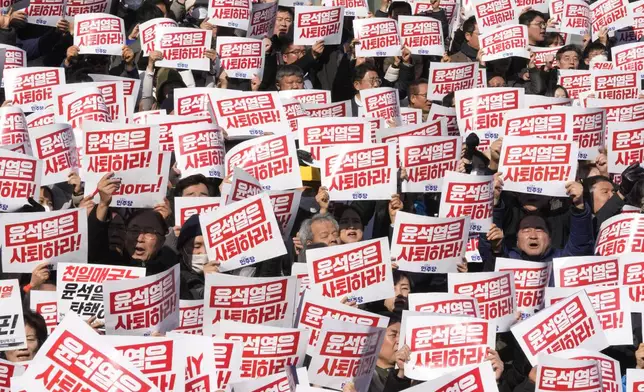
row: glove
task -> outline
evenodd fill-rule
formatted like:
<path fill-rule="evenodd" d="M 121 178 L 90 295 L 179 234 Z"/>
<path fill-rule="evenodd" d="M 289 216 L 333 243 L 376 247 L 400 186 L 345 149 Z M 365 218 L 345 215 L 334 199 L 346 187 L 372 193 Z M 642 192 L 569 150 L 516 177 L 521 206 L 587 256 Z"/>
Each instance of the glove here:
<path fill-rule="evenodd" d="M 619 189 L 620 193 L 625 196 L 629 194 L 637 181 L 644 179 L 644 168 L 640 167 L 640 163 L 632 163 L 629 167 L 625 169 L 621 175 L 621 181 Z"/>

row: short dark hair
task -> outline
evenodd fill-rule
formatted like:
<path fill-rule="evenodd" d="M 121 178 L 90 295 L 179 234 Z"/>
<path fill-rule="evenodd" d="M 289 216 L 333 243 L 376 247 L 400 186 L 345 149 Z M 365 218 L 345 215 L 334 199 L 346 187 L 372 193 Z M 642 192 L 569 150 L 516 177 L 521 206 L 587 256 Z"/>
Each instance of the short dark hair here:
<path fill-rule="evenodd" d="M 582 54 L 580 49 L 577 45 L 571 44 L 564 46 L 557 51 L 556 56 L 556 60 L 560 60 L 561 56 L 566 52 L 573 51 L 577 53 L 581 60 Z"/>
<path fill-rule="evenodd" d="M 404 1 L 393 1 L 390 5 L 387 13 L 388 17 L 396 19 L 400 15 L 412 15 L 412 10 L 411 6 L 408 2 Z"/>
<path fill-rule="evenodd" d="M 39 314 L 28 309 L 23 309 L 24 324 L 29 326 L 34 329 L 36 333 L 36 337 L 38 341 L 38 348 L 42 347 L 48 335 L 46 322 L 42 315 Z"/>
<path fill-rule="evenodd" d="M 284 77 L 294 76 L 298 76 L 303 79 L 304 77 L 304 73 L 300 67 L 296 65 L 281 65 L 277 68 L 276 77 L 276 83 L 279 84 Z"/>
<path fill-rule="evenodd" d="M 377 73 L 377 69 L 373 64 L 365 62 L 365 63 L 359 65 L 359 66 L 355 67 L 352 81 L 353 83 L 362 81 L 362 80 L 367 73 L 371 71 Z"/>
<path fill-rule="evenodd" d="M 143 4 L 137 9 L 136 14 L 136 19 L 139 24 L 143 23 L 156 18 L 163 18 L 164 16 L 163 12 L 154 4 L 150 2 L 143 2 Z"/>
<path fill-rule="evenodd" d="M 565 41 L 559 32 L 546 32 L 543 43 L 545 47 L 548 47 L 553 43 L 559 38 L 561 38 L 561 40 L 565 42 Z"/>
<path fill-rule="evenodd" d="M 409 95 L 414 95 L 418 94 L 420 84 L 428 84 L 428 80 L 424 78 L 420 78 L 410 83 L 408 89 Z"/>
<path fill-rule="evenodd" d="M 292 16 L 290 17 L 294 17 L 294 12 L 292 8 L 290 7 L 282 6 L 278 6 L 277 13 L 282 12 L 287 12 Z"/>
<path fill-rule="evenodd" d="M 203 184 L 207 187 L 209 196 L 215 196 L 215 192 L 210 180 L 201 174 L 195 174 L 182 179 L 178 182 L 175 188 L 175 197 L 181 197 L 185 189 L 194 185 Z"/>
<path fill-rule="evenodd" d="M 546 18 L 543 13 L 540 12 L 535 10 L 529 10 L 519 16 L 519 24 L 525 25 L 529 25 L 532 21 L 538 17 L 541 17 L 544 21 L 545 24 Z"/>
<path fill-rule="evenodd" d="M 453 107 L 455 102 L 455 95 L 453 91 L 444 96 L 442 100 L 442 106 L 449 107 Z"/>
<path fill-rule="evenodd" d="M 607 49 L 606 46 L 599 42 L 594 41 L 588 44 L 584 50 L 583 54 L 583 58 L 585 59 L 589 57 L 590 52 L 599 50 L 605 53 Z"/>
<path fill-rule="evenodd" d="M 468 33 L 472 34 L 476 28 L 477 24 L 477 22 L 475 16 L 472 16 L 466 20 L 463 24 L 462 29 L 463 33 Z"/>

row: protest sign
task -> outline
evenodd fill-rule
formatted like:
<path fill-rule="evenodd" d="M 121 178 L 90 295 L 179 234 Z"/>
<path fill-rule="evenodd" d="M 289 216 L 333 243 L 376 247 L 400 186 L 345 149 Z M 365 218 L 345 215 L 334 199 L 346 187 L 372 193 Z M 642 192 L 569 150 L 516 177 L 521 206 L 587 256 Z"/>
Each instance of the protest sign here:
<path fill-rule="evenodd" d="M 540 392 L 564 390 L 572 390 L 582 392 L 595 392 L 602 391 L 602 379 L 600 370 L 597 361 L 589 360 L 573 360 L 560 358 L 552 355 L 539 355 L 538 360 L 539 365 L 536 372 L 536 382 L 535 391 Z"/>
<path fill-rule="evenodd" d="M 39 127 L 30 128 L 30 138 L 32 149 L 34 156 L 42 161 L 42 171 L 41 184 L 44 185 L 55 184 L 61 182 L 66 182 L 70 171 L 74 171 L 78 169 L 80 163 L 73 133 L 71 127 L 65 124 L 55 124 Z"/>
<path fill-rule="evenodd" d="M 567 197 L 565 184 L 570 181 L 574 181 L 576 175 L 578 150 L 577 144 L 571 141 L 557 141 L 525 136 L 520 137 L 514 136 L 504 137 L 501 153 L 499 172 L 503 173 L 504 190 L 524 193 L 546 195 L 558 197 Z"/>
<path fill-rule="evenodd" d="M 154 18 L 139 25 L 139 35 L 142 53 L 144 57 L 149 56 L 150 52 L 156 50 L 156 32 L 157 28 L 170 27 L 178 27 L 177 21 L 167 18 Z"/>
<path fill-rule="evenodd" d="M 63 18 L 64 9 L 66 5 L 67 1 L 63 0 L 29 0 L 29 6 L 24 10 L 28 17 L 26 21 L 30 24 L 42 25 L 51 27 L 55 27 L 60 19 Z"/>
<path fill-rule="evenodd" d="M 27 344 L 20 286 L 17 279 L 0 280 L 0 351 L 27 349 Z"/>
<path fill-rule="evenodd" d="M 644 43 L 640 42 L 639 42 L 616 46 L 613 52 L 611 51 L 613 62 L 616 69 L 627 71 L 644 71 Z"/>
<path fill-rule="evenodd" d="M 443 56 L 445 49 L 443 37 L 442 25 L 440 21 L 431 17 L 419 16 L 408 16 L 400 15 L 398 19 L 399 32 L 403 46 L 410 50 L 411 54 L 416 55 L 420 55 Z"/>
<path fill-rule="evenodd" d="M 69 123 L 75 129 L 80 128 L 80 123 L 87 120 L 105 123 L 112 123 L 112 118 L 104 97 L 99 89 L 94 87 L 84 87 L 62 98 L 62 115 L 57 117 L 57 122 L 62 123 Z"/>
<path fill-rule="evenodd" d="M 557 288 L 547 287 L 545 299 L 547 306 L 551 306 L 556 303 L 584 289 L 596 313 L 609 345 L 632 345 L 633 341 L 630 300 L 629 302 L 627 288 L 614 286 L 603 287 L 598 285 L 592 286 L 582 287 Z"/>
<path fill-rule="evenodd" d="M 91 2 L 86 0 L 67 0 L 65 4 L 65 17 L 71 17 L 72 21 L 74 16 L 85 14 L 92 13 L 109 13 L 111 9 L 112 0 L 92 0 Z"/>
<path fill-rule="evenodd" d="M 564 33 L 580 35 L 582 36 L 590 34 L 591 24 L 591 12 L 590 7 L 584 0 L 568 0 L 563 3 L 562 11 L 560 19 L 560 31 Z"/>
<path fill-rule="evenodd" d="M 607 347 L 608 343 L 596 313 L 585 291 L 581 291 L 551 306 L 547 307 L 529 318 L 512 327 L 511 331 L 528 359 L 533 366 L 537 363 L 537 354 L 549 354 L 573 348 L 582 348 L 599 351 Z"/>
<path fill-rule="evenodd" d="M 219 322 L 225 320 L 235 321 L 250 324 L 267 325 L 281 327 L 291 327 L 293 323 L 293 317 L 296 295 L 299 290 L 295 277 L 260 278 L 218 274 L 206 274 L 204 294 L 205 298 L 204 319 L 204 335 L 214 335 Z"/>
<path fill-rule="evenodd" d="M 394 224 L 391 249 L 391 256 L 398 265 L 400 270 L 405 271 L 431 273 L 437 273 L 456 272 L 458 264 L 462 263 L 470 226 L 470 217 L 462 216 L 455 218 L 435 218 L 398 211 Z"/>
<path fill-rule="evenodd" d="M 137 123 L 135 120 L 134 123 L 152 125 L 158 125 L 159 131 L 159 147 L 161 152 L 168 152 L 175 151 L 174 143 L 175 129 L 178 127 L 186 125 L 196 125 L 200 127 L 205 123 L 211 124 L 212 120 L 206 117 L 178 115 L 167 115 L 160 113 L 162 114 L 151 114 L 146 117 L 145 121 Z"/>
<path fill-rule="evenodd" d="M 1 149 L 26 155 L 33 155 L 30 145 L 28 143 L 24 142 L 24 143 L 17 144 L 1 145 L 0 143 L 0 149 Z"/>
<path fill-rule="evenodd" d="M 453 172 L 446 172 L 442 184 L 439 217 L 452 218 L 466 216 L 470 216 L 470 225 L 469 232 L 480 232 L 487 233 L 491 227 L 492 221 L 492 215 L 494 204 L 494 181 L 493 176 L 478 176 Z"/>
<path fill-rule="evenodd" d="M 97 74 L 88 74 L 95 82 L 117 82 L 117 85 L 121 85 L 124 98 L 123 100 L 125 104 L 123 111 L 119 111 L 118 114 L 114 112 L 114 107 L 117 107 L 116 102 L 120 103 L 119 95 L 121 88 L 117 88 L 115 92 L 109 93 L 106 85 L 102 83 L 99 88 L 106 100 L 106 103 L 110 109 L 113 120 L 126 118 L 126 116 L 134 116 L 135 107 L 137 103 L 141 84 L 141 80 L 118 76 Z M 160 114 L 165 114 L 165 109 L 163 109 L 163 113 L 157 113 Z M 117 98 L 111 98 L 114 94 Z"/>
<path fill-rule="evenodd" d="M 517 308 L 521 313 L 521 319 L 524 320 L 544 308 L 544 300 L 545 290 L 549 283 L 552 267 L 550 263 L 546 262 L 536 262 L 503 258 L 496 258 L 495 271 L 501 272 L 512 271 L 514 276 L 514 285 L 516 294 Z"/>
<path fill-rule="evenodd" d="M 622 386 L 620 366 L 619 362 L 601 353 L 594 351 L 582 349 L 573 349 L 555 353 L 551 355 L 554 357 L 569 359 L 597 361 L 601 376 L 603 388 L 603 391 L 622 392 Z"/>
<path fill-rule="evenodd" d="M 25 116 L 22 110 L 16 107 L 10 106 L 5 107 L 0 107 L 0 146 L 25 143 L 30 144 L 29 134 Z"/>
<path fill-rule="evenodd" d="M 145 276 L 145 268 L 101 265 L 97 264 L 85 265 L 65 263 L 60 263 L 57 275 L 57 291 L 59 319 L 61 320 L 69 313 L 75 313 L 86 320 L 95 315 L 99 321 L 104 319 L 103 295 L 103 282 L 109 281 L 141 278 Z"/>
<path fill-rule="evenodd" d="M 5 54 L 4 63 L 2 69 L 5 70 L 15 68 L 27 67 L 27 56 L 26 51 L 17 47 L 12 45 L 0 44 L 0 50 L 4 50 L 4 56 Z M 4 82 L 1 83 L 4 85 Z"/>
<path fill-rule="evenodd" d="M 249 197 L 262 193 L 263 189 L 259 181 L 245 170 L 235 166 L 233 169 L 231 184 L 224 184 L 222 187 L 222 192 L 224 199 L 226 205 L 243 200 Z"/>
<path fill-rule="evenodd" d="M 391 144 L 360 144 L 328 147 L 321 150 L 321 184 L 327 188 L 331 200 L 388 200 L 396 191 L 397 174 L 396 165 L 395 146 Z"/>
<path fill-rule="evenodd" d="M 308 332 L 299 329 L 274 327 L 258 325 L 253 325 L 224 320 L 219 325 L 217 336 L 235 342 L 240 342 L 243 346 L 240 379 L 251 379 L 273 375 L 283 371 L 285 367 L 292 366 L 298 367 L 303 364 L 308 340 Z"/>
<path fill-rule="evenodd" d="M 578 257 L 559 257 L 553 259 L 554 282 L 554 286 L 564 288 L 583 287 L 591 285 L 608 286 L 612 286 L 617 285 L 619 281 L 618 276 L 619 269 L 617 257 L 592 256 Z"/>
<path fill-rule="evenodd" d="M 572 116 L 572 123 L 573 141 L 577 142 L 579 147 L 578 160 L 594 160 L 599 154 L 599 149 L 604 143 L 606 116 L 604 109 L 598 108 L 575 108 L 565 108 Z"/>
<path fill-rule="evenodd" d="M 308 116 L 315 118 L 332 117 L 352 117 L 353 113 L 352 112 L 351 101 L 347 101 L 325 104 L 303 104 L 302 107 L 306 111 Z"/>
<path fill-rule="evenodd" d="M 486 319 L 438 314 L 430 314 L 418 312 L 403 311 L 403 317 L 400 332 L 400 343 L 408 346 L 410 350 L 410 359 L 405 366 L 405 375 L 411 379 L 424 381 L 433 379 L 455 370 L 461 370 L 466 366 L 484 362 L 488 349 L 494 347 L 495 332 L 493 324 Z"/>
<path fill-rule="evenodd" d="M 369 5 L 367 0 L 323 0 L 323 6 L 340 6 L 344 7 L 344 16 L 359 17 L 367 17 L 369 13 Z"/>
<path fill-rule="evenodd" d="M 124 22 L 122 18 L 106 13 L 88 13 L 75 16 L 73 25 L 74 31 L 73 37 L 75 46 L 79 47 L 79 54 L 99 54 L 121 56 L 125 42 L 125 31 Z"/>
<path fill-rule="evenodd" d="M 629 17 L 632 21 L 632 25 L 623 29 L 617 30 L 615 32 L 615 36 L 617 45 L 640 41 L 644 33 L 644 13 L 641 8 L 641 4 L 637 2 L 627 4 Z M 635 9 L 639 9 L 639 11 L 634 11 Z"/>
<path fill-rule="evenodd" d="M 275 216 L 281 230 L 284 240 L 292 238 L 291 234 L 296 220 L 302 194 L 302 190 L 293 190 L 283 191 L 273 190 L 268 192 Z"/>
<path fill-rule="evenodd" d="M 255 379 L 250 379 L 234 383 L 232 386 L 233 392 L 268 392 L 272 391 L 285 392 L 294 392 L 293 386 L 289 376 L 290 368 L 287 368 L 287 370 L 270 376 L 262 377 Z M 301 367 L 296 369 L 296 373 L 298 384 L 296 385 L 298 392 L 301 386 L 309 386 L 307 367 Z"/>
<path fill-rule="evenodd" d="M 400 107 L 400 114 L 401 124 L 406 125 L 417 125 L 423 122 L 422 114 L 422 109 L 417 109 L 405 107 Z"/>
<path fill-rule="evenodd" d="M 606 124 L 622 122 L 644 121 L 644 100 L 637 99 L 627 100 L 618 100 L 601 99 L 588 98 L 586 106 L 590 108 L 601 108 L 605 110 Z"/>
<path fill-rule="evenodd" d="M 294 99 L 303 104 L 329 104 L 332 102 L 331 97 L 331 92 L 327 90 L 311 89 L 306 89 L 302 90 L 285 90 L 278 92 L 281 99 L 287 98 Z"/>
<path fill-rule="evenodd" d="M 626 388 L 625 392 L 637 392 L 641 391 L 644 386 L 644 369 L 626 369 Z"/>
<path fill-rule="evenodd" d="M 562 86 L 567 92 L 570 99 L 580 99 L 580 94 L 591 90 L 591 71 L 583 70 L 568 69 L 566 70 L 559 70 L 558 85 Z"/>
<path fill-rule="evenodd" d="M 605 256 L 621 255 L 631 253 L 640 253 L 644 252 L 644 216 L 637 214 L 618 214 L 603 222 L 600 228 L 595 246 L 595 254 Z"/>
<path fill-rule="evenodd" d="M 357 57 L 380 57 L 401 56 L 402 50 L 402 46 L 400 37 L 398 33 L 398 26 L 396 20 L 387 18 L 368 18 L 364 19 L 355 19 L 353 25 L 354 37 L 360 42 L 355 47 Z"/>
<path fill-rule="evenodd" d="M 265 48 L 261 39 L 233 37 L 217 37 L 216 50 L 222 69 L 224 69 L 229 77 L 244 79 L 251 79 L 256 76 L 261 80 L 263 75 L 264 66 Z"/>
<path fill-rule="evenodd" d="M 224 135 L 216 125 L 200 123 L 199 124 L 181 125 L 177 126 L 173 134 L 174 144 L 174 149 L 177 167 L 181 172 L 183 178 L 197 174 L 201 174 L 207 177 L 224 178 L 224 158 L 225 154 L 224 139 Z"/>
<path fill-rule="evenodd" d="M 185 378 L 184 376 L 185 360 L 181 353 L 180 340 L 175 340 L 170 337 L 119 336 L 107 336 L 108 342 L 128 361 L 132 364 L 148 378 L 155 385 L 163 392 L 181 392 L 185 390 Z"/>
<path fill-rule="evenodd" d="M 323 297 L 308 290 L 302 300 L 298 317 L 297 317 L 295 326 L 300 329 L 305 329 L 309 330 L 309 338 L 307 348 L 307 355 L 313 355 L 323 323 L 323 319 L 334 319 L 363 326 L 387 328 L 389 318 L 382 316 L 340 303 L 336 300 Z"/>
<path fill-rule="evenodd" d="M 447 124 L 447 136 L 460 136 L 460 132 L 458 127 L 457 120 L 456 112 L 455 108 L 442 106 L 437 104 L 432 104 L 430 110 L 428 114 L 427 121 L 434 121 L 440 119 L 445 119 Z"/>
<path fill-rule="evenodd" d="M 280 98 L 284 111 L 286 119 L 289 123 L 290 128 L 292 132 L 296 133 L 298 129 L 298 119 L 305 118 L 309 117 L 307 113 L 302 106 L 301 102 L 295 99 L 285 98 L 280 94 Z M 296 91 L 294 90 L 287 90 L 290 91 Z"/>
<path fill-rule="evenodd" d="M 481 59 L 486 62 L 510 57 L 520 57 L 529 59 L 530 55 L 528 48 L 529 44 L 527 26 L 512 24 L 494 29 L 487 33 L 481 34 L 479 40 L 482 53 Z"/>
<path fill-rule="evenodd" d="M 302 182 L 299 169 L 299 164 L 293 135 L 276 135 L 257 138 L 243 142 L 230 149 L 225 156 L 225 163 L 226 173 L 232 173 L 234 168 L 239 168 L 245 170 L 259 181 L 266 190 L 281 190 L 298 188 L 302 186 Z"/>
<path fill-rule="evenodd" d="M 58 324 L 59 320 L 57 302 L 57 291 L 30 290 L 29 295 L 29 304 L 31 310 L 41 315 L 45 321 L 48 334 L 51 334 Z"/>
<path fill-rule="evenodd" d="M 25 366 L 2 359 L 0 359 L 0 392 L 11 392 L 16 385 L 14 381 L 18 379 L 22 375 L 26 369 Z"/>
<path fill-rule="evenodd" d="M 596 70 L 611 70 L 615 69 L 614 63 L 611 61 L 602 61 L 598 60 L 594 61 L 594 59 L 590 62 L 589 66 L 589 70 L 593 71 Z"/>
<path fill-rule="evenodd" d="M 627 27 L 631 25 L 632 21 L 628 13 L 628 0 L 598 0 L 590 5 L 592 20 L 592 39 L 597 41 L 601 27 L 608 27 L 608 33 L 612 32 L 619 28 Z"/>
<path fill-rule="evenodd" d="M 408 295 L 409 310 L 415 312 L 436 313 L 457 316 L 479 317 L 478 303 L 475 298 L 467 295 L 463 295 L 446 293 L 412 293 Z"/>
<path fill-rule="evenodd" d="M 619 285 L 624 286 L 628 291 L 631 307 L 633 312 L 644 312 L 644 258 L 642 254 L 633 253 L 631 254 L 625 254 L 619 257 Z"/>
<path fill-rule="evenodd" d="M 46 212 L 35 212 L 27 215 L 17 213 L 5 215 L 0 223 L 0 233 L 2 233 L 2 267 L 4 272 L 30 273 L 38 265 L 45 262 L 51 265 L 62 262 L 86 263 L 88 252 L 87 213 L 85 208 L 77 209 Z"/>
<path fill-rule="evenodd" d="M 155 49 L 163 54 L 163 59 L 155 62 L 155 67 L 166 68 L 173 68 L 206 71 L 210 71 L 211 64 L 211 60 L 205 56 L 206 50 L 210 49 L 212 37 L 212 30 L 207 30 L 182 27 L 158 27 L 155 32 L 156 36 Z"/>
<path fill-rule="evenodd" d="M 317 42 L 323 40 L 325 45 L 337 45 L 341 43 L 344 18 L 344 7 L 340 6 L 299 6 L 295 8 L 295 17 L 293 27 L 293 40 L 294 45 L 313 45 Z"/>
<path fill-rule="evenodd" d="M 168 332 L 166 336 L 172 337 L 179 349 L 177 353 L 183 360 L 183 367 L 184 371 L 185 391 L 190 392 L 205 391 L 216 390 L 216 377 L 215 362 L 213 346 L 213 339 L 209 337 L 197 335 Z"/>
<path fill-rule="evenodd" d="M 504 116 L 503 136 L 535 136 L 547 139 L 556 140 L 571 140 L 573 130 L 572 125 L 572 119 L 567 107 L 554 107 L 549 109 L 517 109 L 507 111 Z"/>
<path fill-rule="evenodd" d="M 383 143 L 394 143 L 396 146 L 397 166 L 400 167 L 400 141 L 402 137 L 411 136 L 446 136 L 447 129 L 446 120 L 441 118 L 436 120 L 429 120 L 426 122 L 420 124 L 404 125 L 399 127 L 389 128 L 377 127 L 375 134 L 376 142 Z"/>
<path fill-rule="evenodd" d="M 252 9 L 249 20 L 249 25 L 245 37 L 259 39 L 269 36 L 273 33 L 276 20 L 276 16 L 278 8 L 277 2 L 273 3 L 252 3 Z"/>
<path fill-rule="evenodd" d="M 517 306 L 514 281 L 512 271 L 507 271 L 503 272 L 485 272 L 461 274 L 459 273 L 452 273 L 448 275 L 448 293 L 471 295 L 471 296 L 477 299 L 479 307 L 479 313 L 482 318 L 495 323 L 497 332 L 507 332 L 516 321 L 515 314 L 517 310 Z"/>
<path fill-rule="evenodd" d="M 180 300 L 180 325 L 171 332 L 186 334 L 199 335 L 203 335 L 204 300 Z"/>
<path fill-rule="evenodd" d="M 591 88 L 596 99 L 610 99 L 614 100 L 633 99 L 638 98 L 641 90 L 640 85 L 640 77 L 638 71 L 608 70 L 597 70 L 591 72 Z"/>
<path fill-rule="evenodd" d="M 213 100 L 213 109 L 218 125 L 226 131 L 229 137 L 246 138 L 264 135 L 266 133 L 283 134 L 287 133 L 288 125 L 279 96 L 276 92 L 240 92 L 232 90 L 224 90 L 217 93 Z"/>
<path fill-rule="evenodd" d="M 43 110 L 53 103 L 52 98 L 52 88 L 65 83 L 65 74 L 63 68 L 47 67 L 28 67 L 22 68 L 7 69 L 4 72 L 5 100 L 12 100 L 12 106 L 16 106 L 26 112 L 31 112 Z"/>
<path fill-rule="evenodd" d="M 215 368 L 212 387 L 211 390 L 222 390 L 230 392 L 230 383 L 239 380 L 242 355 L 242 344 L 238 342 L 213 337 L 212 341 L 214 356 L 214 368 Z"/>
<path fill-rule="evenodd" d="M 354 301 L 361 304 L 393 297 L 393 281 L 389 251 L 388 238 L 380 238 L 372 240 L 317 249 L 306 250 L 306 256 L 311 284 L 310 292 L 324 297 L 340 299 L 347 296 L 349 301 Z"/>
<path fill-rule="evenodd" d="M 442 392 L 453 391 L 469 391 L 492 392 L 498 392 L 498 388 L 495 373 L 490 361 L 476 365 L 464 366 L 462 370 L 452 371 L 444 375 L 413 386 L 407 389 L 408 392 L 421 392 L 429 390 Z"/>
<path fill-rule="evenodd" d="M 509 110 L 520 109 L 524 107 L 525 98 L 523 89 L 517 88 L 488 88 L 482 89 L 476 88 L 476 89 L 457 91 L 455 93 L 455 101 L 456 115 L 461 136 L 465 137 L 471 133 L 476 133 L 481 143 L 479 148 L 487 148 L 490 144 L 501 136 L 504 123 L 504 116 Z"/>
<path fill-rule="evenodd" d="M 529 100 L 526 104 L 528 108 L 537 109 L 548 109 L 559 106 L 570 106 L 573 101 L 569 98 L 564 98 L 548 97 L 536 95 L 532 95 Z"/>
<path fill-rule="evenodd" d="M 221 204 L 221 197 L 175 197 L 174 200 L 175 220 L 175 224 L 182 227 L 191 216 L 196 214 L 199 215 L 207 213 L 217 209 Z"/>
<path fill-rule="evenodd" d="M 352 382 L 356 391 L 364 392 L 368 390 L 387 328 L 353 324 L 355 323 L 328 318 L 323 320 L 319 338 L 311 355 L 312 359 L 308 367 L 309 380 L 313 384 L 335 389 L 342 389 L 347 382 Z"/>
<path fill-rule="evenodd" d="M 369 125 L 366 120 L 354 118 L 324 118 L 320 119 L 304 118 L 298 121 L 298 137 L 300 149 L 311 153 L 311 157 L 315 160 L 320 160 L 322 149 L 335 146 L 349 144 L 367 144 L 371 143 L 371 135 L 369 131 Z"/>
<path fill-rule="evenodd" d="M 277 221 L 271 207 L 268 195 L 260 194 L 226 206 L 222 206 L 215 210 L 200 216 L 200 223 L 209 260 L 220 262 L 219 271 L 224 272 L 236 269 L 286 254 L 286 249 L 283 242 Z"/>
<path fill-rule="evenodd" d="M 208 5 L 208 18 L 214 25 L 224 27 L 229 27 L 242 30 L 248 30 L 248 25 L 252 8 L 252 4 L 251 0 L 209 0 Z"/>
<path fill-rule="evenodd" d="M 442 182 L 447 172 L 456 170 L 460 159 L 462 141 L 460 137 L 454 136 L 405 136 L 399 140 L 400 152 L 399 151 L 400 165 L 407 170 L 407 178 L 402 184 L 402 191 L 406 193 L 411 192 L 439 192 L 442 186 Z"/>
<path fill-rule="evenodd" d="M 110 390 L 121 390 L 125 388 L 145 392 L 156 392 L 160 391 L 147 377 L 76 315 L 69 315 L 43 344 L 23 376 L 29 383 L 28 391 L 57 391 L 66 387 L 106 392 Z M 92 372 L 88 371 L 86 361 L 90 361 L 97 370 Z"/>
<path fill-rule="evenodd" d="M 431 62 L 429 68 L 429 85 L 432 89 L 428 89 L 427 96 L 427 100 L 442 100 L 444 96 L 452 92 L 471 89 L 477 87 L 476 83 L 478 72 L 478 63 L 474 62 L 470 63 L 449 63 Z"/>
<path fill-rule="evenodd" d="M 359 93 L 362 104 L 363 113 L 362 117 L 379 118 L 388 121 L 393 120 L 397 125 L 401 125 L 400 114 L 400 109 L 399 94 L 397 89 L 386 87 L 378 87 L 359 91 Z"/>
<path fill-rule="evenodd" d="M 621 174 L 627 167 L 634 163 L 639 163 L 644 161 L 644 121 L 639 121 L 635 122 L 608 122 L 608 152 L 607 156 L 609 173 Z"/>
<path fill-rule="evenodd" d="M 40 189 L 42 168 L 42 161 L 27 155 L 2 149 L 0 149 L 0 212 L 13 212 L 28 204 L 27 198 L 36 198 Z"/>
<path fill-rule="evenodd" d="M 540 47 L 531 45 L 529 48 L 530 49 L 530 53 L 535 55 L 534 62 L 536 68 L 541 68 L 551 61 L 551 66 L 554 66 L 556 63 L 556 54 L 558 50 L 562 48 L 562 46 L 550 47 Z M 538 98 L 550 98 L 552 97 L 538 96 Z M 528 106 L 532 103 L 528 102 Z"/>
<path fill-rule="evenodd" d="M 105 315 L 105 326 L 107 334 L 120 335 L 148 335 L 154 332 L 164 333 L 172 330 L 179 326 L 179 264 L 164 272 L 136 279 L 127 280 L 107 281 L 103 282 Z"/>
<path fill-rule="evenodd" d="M 476 17 L 478 28 L 481 34 L 489 33 L 500 27 L 511 24 L 516 20 L 512 0 L 472 0 L 473 9 Z"/>

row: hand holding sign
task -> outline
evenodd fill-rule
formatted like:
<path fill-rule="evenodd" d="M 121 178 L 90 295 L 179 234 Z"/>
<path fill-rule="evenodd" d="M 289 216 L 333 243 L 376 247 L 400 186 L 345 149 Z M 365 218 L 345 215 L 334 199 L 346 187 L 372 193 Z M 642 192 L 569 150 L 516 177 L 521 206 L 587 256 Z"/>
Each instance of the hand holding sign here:
<path fill-rule="evenodd" d="M 582 184 L 577 182 L 572 181 L 565 184 L 565 188 L 566 186 L 566 191 L 567 195 L 571 198 L 575 207 L 579 209 L 583 209 L 584 207 L 583 192 L 583 188 Z"/>

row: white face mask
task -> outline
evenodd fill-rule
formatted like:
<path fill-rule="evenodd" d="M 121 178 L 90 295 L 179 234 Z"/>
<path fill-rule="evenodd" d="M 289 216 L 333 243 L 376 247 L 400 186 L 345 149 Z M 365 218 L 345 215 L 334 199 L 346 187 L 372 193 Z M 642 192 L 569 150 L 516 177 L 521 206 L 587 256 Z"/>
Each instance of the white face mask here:
<path fill-rule="evenodd" d="M 205 264 L 208 263 L 208 255 L 206 254 L 192 254 L 191 257 L 191 262 L 192 270 L 197 273 L 203 273 L 203 269 Z"/>
<path fill-rule="evenodd" d="M 41 206 L 44 208 L 45 212 L 51 212 L 52 210 L 49 205 L 45 204 Z"/>

